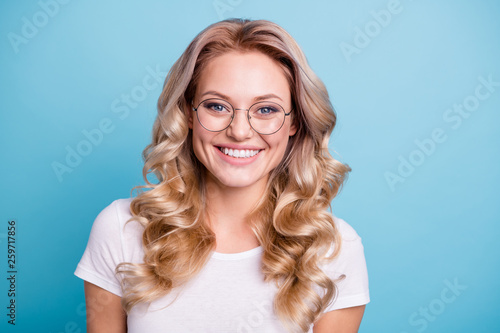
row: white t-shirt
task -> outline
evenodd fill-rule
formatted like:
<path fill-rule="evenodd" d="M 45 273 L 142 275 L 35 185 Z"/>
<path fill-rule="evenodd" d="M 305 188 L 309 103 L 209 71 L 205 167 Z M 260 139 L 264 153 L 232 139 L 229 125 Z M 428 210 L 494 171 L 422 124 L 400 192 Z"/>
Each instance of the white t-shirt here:
<path fill-rule="evenodd" d="M 262 247 L 258 247 L 245 252 L 229 254 L 214 252 L 203 270 L 185 285 L 158 299 L 149 305 L 141 304 L 133 307 L 127 318 L 129 333 L 157 332 L 184 333 L 190 332 L 237 333 L 261 332 L 268 333 L 287 332 L 273 312 L 272 304 L 276 290 L 275 282 L 265 283 L 263 274 L 260 270 Z M 129 208 L 132 199 L 118 199 L 113 202 L 98 215 L 93 225 L 85 252 L 76 269 L 75 275 L 121 297 L 120 277 L 115 274 L 115 267 L 122 262 L 143 263 L 142 235 L 143 227 L 135 221 L 125 224 L 131 216 Z M 343 239 L 340 255 L 332 262 L 322 267 L 323 271 L 334 279 L 343 273 L 347 276 L 337 284 L 339 291 L 337 298 L 324 312 L 369 303 L 368 278 L 362 242 L 354 229 L 341 219 L 334 217 L 335 223 Z"/>

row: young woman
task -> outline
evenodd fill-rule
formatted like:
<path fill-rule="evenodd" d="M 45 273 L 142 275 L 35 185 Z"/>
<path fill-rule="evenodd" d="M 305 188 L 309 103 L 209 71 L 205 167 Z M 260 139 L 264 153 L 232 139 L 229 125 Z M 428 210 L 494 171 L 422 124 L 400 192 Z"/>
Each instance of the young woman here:
<path fill-rule="evenodd" d="M 195 38 L 168 74 L 158 104 L 158 115 L 154 125 L 152 142 L 144 151 L 144 178 L 147 184 L 134 199 L 118 199 L 103 210 L 95 220 L 87 247 L 75 274 L 85 280 L 88 332 L 313 332 L 357 332 L 369 297 L 367 272 L 361 239 L 346 222 L 332 215 L 328 210 L 331 201 L 338 192 L 350 168 L 332 158 L 328 151 L 328 141 L 336 120 L 325 86 L 312 71 L 298 45 L 288 33 L 272 22 L 233 19 L 219 22 L 208 27 Z M 151 183 L 146 176 L 152 172 L 159 181 Z"/>

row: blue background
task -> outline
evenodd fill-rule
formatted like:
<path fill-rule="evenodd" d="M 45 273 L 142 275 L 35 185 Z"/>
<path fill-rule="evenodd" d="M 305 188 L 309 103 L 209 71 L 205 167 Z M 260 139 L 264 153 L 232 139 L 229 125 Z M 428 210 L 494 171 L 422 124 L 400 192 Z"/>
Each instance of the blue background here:
<path fill-rule="evenodd" d="M 161 69 L 163 76 L 197 33 L 211 23 L 230 17 L 273 20 L 291 33 L 302 47 L 312 67 L 327 86 L 338 115 L 338 125 L 329 145 L 333 153 L 353 170 L 340 196 L 333 201 L 334 213 L 352 225 L 363 238 L 370 277 L 371 302 L 368 306 L 359 332 L 500 332 L 498 297 L 500 210 L 499 202 L 500 86 L 477 88 L 487 98 L 475 99 L 476 87 L 481 84 L 480 77 L 500 82 L 500 3 L 496 1 L 460 1 L 400 0 L 396 12 L 379 24 L 374 17 L 391 6 L 392 1 L 268 1 L 264 0 L 176 1 L 72 1 L 44 11 L 46 1 L 2 1 L 0 5 L 0 140 L 1 144 L 0 277 L 1 332 L 85 332 L 83 282 L 72 274 L 84 250 L 94 217 L 114 199 L 128 197 L 133 186 L 143 183 L 141 153 L 149 140 L 161 85 L 148 90 L 141 87 L 150 70 Z M 17 315 L 15 328 L 7 324 L 7 219 L 17 220 Z M 88 153 L 67 172 L 58 177 L 53 168 L 54 162 L 64 164 L 68 150 L 79 147 Z M 94 144 L 86 147 L 84 132 L 98 128 L 103 119 L 113 129 Z M 480 101 L 466 117 L 450 119 L 453 105 Z M 141 100 L 127 107 L 121 97 L 133 93 Z M 435 130 L 441 131 L 440 142 L 429 143 Z M 463 286 L 454 292 L 448 287 L 449 283 Z M 428 144 L 420 149 L 415 140 Z"/>

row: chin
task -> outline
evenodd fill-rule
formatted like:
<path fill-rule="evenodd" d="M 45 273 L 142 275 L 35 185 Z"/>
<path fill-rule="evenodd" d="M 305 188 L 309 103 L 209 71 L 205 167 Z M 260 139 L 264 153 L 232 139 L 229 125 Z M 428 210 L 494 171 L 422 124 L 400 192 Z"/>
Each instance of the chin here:
<path fill-rule="evenodd" d="M 251 185 L 254 185 L 250 182 L 242 181 L 229 181 L 219 180 L 219 183 L 226 187 L 237 188 L 242 188 L 251 187 Z"/>
<path fill-rule="evenodd" d="M 265 178 L 253 179 L 238 178 L 238 177 L 229 178 L 222 176 L 223 177 L 218 177 L 216 178 L 218 183 L 226 187 L 233 188 L 251 188 L 257 186 L 263 186 L 264 183 L 265 185 Z"/>

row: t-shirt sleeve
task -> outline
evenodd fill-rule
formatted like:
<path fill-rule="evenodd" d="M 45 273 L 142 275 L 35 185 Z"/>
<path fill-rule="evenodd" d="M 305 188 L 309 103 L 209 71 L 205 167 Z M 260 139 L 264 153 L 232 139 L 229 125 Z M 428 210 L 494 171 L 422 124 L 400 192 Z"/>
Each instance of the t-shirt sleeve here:
<path fill-rule="evenodd" d="M 362 305 L 366 304 L 370 302 L 369 291 L 368 276 L 363 244 L 361 238 L 352 227 L 343 220 L 339 218 L 335 217 L 335 221 L 338 229 L 342 236 L 341 250 L 337 258 L 327 264 L 324 270 L 333 280 L 344 274 L 345 276 L 342 280 L 336 281 L 337 291 L 336 297 L 332 303 L 326 308 L 324 312 L 328 312 L 334 310 Z"/>
<path fill-rule="evenodd" d="M 122 296 L 119 277 L 115 273 L 115 269 L 119 263 L 123 262 L 122 234 L 120 224 L 117 208 L 118 200 L 116 200 L 101 211 L 95 220 L 92 227 L 86 249 L 74 273 L 77 277 L 96 285 L 118 296 Z"/>

